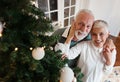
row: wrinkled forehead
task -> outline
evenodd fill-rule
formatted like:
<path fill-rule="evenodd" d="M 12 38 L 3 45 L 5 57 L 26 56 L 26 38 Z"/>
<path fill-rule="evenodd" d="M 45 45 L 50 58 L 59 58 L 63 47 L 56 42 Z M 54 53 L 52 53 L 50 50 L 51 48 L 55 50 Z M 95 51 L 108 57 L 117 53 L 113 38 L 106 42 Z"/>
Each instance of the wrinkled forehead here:
<path fill-rule="evenodd" d="M 89 13 L 83 12 L 84 13 L 80 13 L 80 14 L 76 16 L 76 20 L 78 18 L 85 18 L 90 19 L 94 21 L 94 16 L 93 15 Z"/>
<path fill-rule="evenodd" d="M 75 21 L 76 22 L 82 22 L 86 24 L 93 25 L 94 19 L 94 18 L 91 14 L 87 13 L 80 13 L 77 17 Z"/>

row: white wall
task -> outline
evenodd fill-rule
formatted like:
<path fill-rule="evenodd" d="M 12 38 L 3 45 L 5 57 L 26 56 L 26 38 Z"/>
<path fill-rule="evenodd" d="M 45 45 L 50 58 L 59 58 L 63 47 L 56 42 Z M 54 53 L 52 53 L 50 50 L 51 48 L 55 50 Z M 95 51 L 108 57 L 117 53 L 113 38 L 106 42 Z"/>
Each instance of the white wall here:
<path fill-rule="evenodd" d="M 88 0 L 89 2 L 89 4 L 88 9 L 92 10 L 92 11 L 94 14 L 96 19 L 102 19 L 108 22 L 109 26 L 110 34 L 115 35 L 113 36 L 117 36 L 120 31 L 120 6 L 119 2 L 120 4 L 120 0 Z"/>

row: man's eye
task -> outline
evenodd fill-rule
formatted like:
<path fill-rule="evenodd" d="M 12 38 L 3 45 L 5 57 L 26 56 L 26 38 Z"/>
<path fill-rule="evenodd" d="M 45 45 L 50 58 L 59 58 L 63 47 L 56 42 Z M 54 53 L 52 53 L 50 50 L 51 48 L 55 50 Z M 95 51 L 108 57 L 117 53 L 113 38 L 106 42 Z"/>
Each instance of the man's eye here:
<path fill-rule="evenodd" d="M 85 25 L 83 23 L 79 23 L 80 27 L 81 26 Z"/>
<path fill-rule="evenodd" d="M 90 29 L 90 26 L 87 26 L 88 29 Z"/>

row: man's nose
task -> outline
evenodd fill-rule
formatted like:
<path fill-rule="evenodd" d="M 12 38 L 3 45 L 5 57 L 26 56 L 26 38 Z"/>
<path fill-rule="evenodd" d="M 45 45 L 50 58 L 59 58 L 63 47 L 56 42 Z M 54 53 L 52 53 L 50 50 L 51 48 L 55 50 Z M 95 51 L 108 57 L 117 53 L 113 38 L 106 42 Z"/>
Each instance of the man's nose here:
<path fill-rule="evenodd" d="M 83 26 L 82 26 L 80 30 L 83 32 L 86 32 L 87 28 L 85 25 Z"/>

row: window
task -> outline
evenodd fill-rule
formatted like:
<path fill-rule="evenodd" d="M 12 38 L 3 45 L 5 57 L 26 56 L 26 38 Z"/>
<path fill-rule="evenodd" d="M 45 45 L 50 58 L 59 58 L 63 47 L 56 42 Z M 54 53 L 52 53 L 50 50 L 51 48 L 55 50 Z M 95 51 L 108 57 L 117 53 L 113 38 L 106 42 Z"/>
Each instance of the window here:
<path fill-rule="evenodd" d="M 45 12 L 46 17 L 50 18 L 53 22 L 56 21 L 58 21 L 58 11 L 57 0 L 38 0 L 38 7 Z"/>
<path fill-rule="evenodd" d="M 70 26 L 71 23 L 74 18 L 75 10 L 75 8 L 76 4 L 75 6 L 76 0 L 64 0 L 64 27 Z"/>
<path fill-rule="evenodd" d="M 46 17 L 50 18 L 51 19 L 53 24 L 60 25 L 60 27 L 66 27 L 70 26 L 71 22 L 73 19 L 75 14 L 76 0 L 38 0 L 37 4 L 38 2 L 38 7 L 44 11 Z"/>

